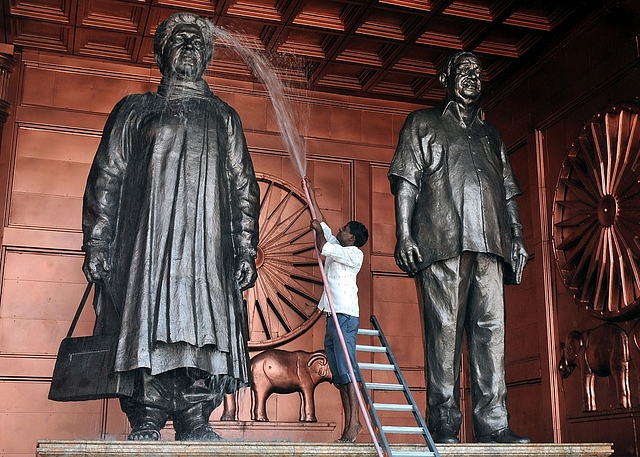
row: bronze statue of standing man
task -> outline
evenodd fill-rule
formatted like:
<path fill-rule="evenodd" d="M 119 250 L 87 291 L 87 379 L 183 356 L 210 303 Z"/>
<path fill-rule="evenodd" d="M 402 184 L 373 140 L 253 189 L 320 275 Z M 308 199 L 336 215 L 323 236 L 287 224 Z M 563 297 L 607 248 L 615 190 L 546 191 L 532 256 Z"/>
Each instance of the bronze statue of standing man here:
<path fill-rule="evenodd" d="M 428 409 L 428 422 L 434 441 L 441 443 L 457 443 L 462 417 L 459 405 L 460 373 L 463 333 L 467 334 L 475 437 L 481 442 L 528 443 L 529 439 L 517 435 L 509 429 L 504 368 L 504 345 L 505 333 L 503 285 L 505 281 L 519 283 L 528 257 L 524 242 L 516 198 L 521 191 L 513 174 L 504 143 L 498 131 L 484 120 L 477 102 L 481 93 L 481 63 L 473 53 L 460 52 L 448 57 L 439 80 L 447 92 L 447 97 L 435 108 L 415 111 L 409 115 L 401 131 L 396 151 L 388 173 L 395 202 L 397 243 L 394 256 L 399 267 L 415 278 L 419 296 L 425 344 Z"/>
<path fill-rule="evenodd" d="M 248 327 L 241 291 L 252 286 L 256 279 L 255 259 L 258 234 L 259 190 L 238 113 L 212 93 L 202 78 L 213 53 L 213 24 L 191 13 L 176 13 L 157 27 L 154 44 L 155 58 L 163 76 L 158 91 L 127 96 L 118 103 L 109 116 L 87 182 L 84 199 L 83 222 L 85 261 L 83 269 L 89 281 L 99 283 L 94 304 L 97 316 L 94 334 L 120 333 L 114 371 L 136 377 L 133 396 L 121 398 L 121 406 L 131 425 L 130 440 L 157 440 L 167 420 L 173 420 L 177 440 L 220 440 L 209 424 L 209 416 L 225 395 L 249 383 Z M 122 320 L 115 313 L 111 298 L 122 311 Z"/>

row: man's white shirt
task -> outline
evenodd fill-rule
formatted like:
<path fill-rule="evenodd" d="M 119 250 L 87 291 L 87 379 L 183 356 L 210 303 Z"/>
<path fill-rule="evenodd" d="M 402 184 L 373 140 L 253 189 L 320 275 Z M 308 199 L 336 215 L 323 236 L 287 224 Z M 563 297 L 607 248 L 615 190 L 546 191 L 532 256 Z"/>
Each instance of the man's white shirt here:
<path fill-rule="evenodd" d="M 358 291 L 356 277 L 363 263 L 364 254 L 357 246 L 342 246 L 332 233 L 330 227 L 322 221 L 321 225 L 326 241 L 321 252 L 325 257 L 324 266 L 327 282 L 324 287 L 329 289 L 335 312 L 359 317 Z M 317 306 L 326 313 L 331 311 L 326 291 L 325 289 Z"/>

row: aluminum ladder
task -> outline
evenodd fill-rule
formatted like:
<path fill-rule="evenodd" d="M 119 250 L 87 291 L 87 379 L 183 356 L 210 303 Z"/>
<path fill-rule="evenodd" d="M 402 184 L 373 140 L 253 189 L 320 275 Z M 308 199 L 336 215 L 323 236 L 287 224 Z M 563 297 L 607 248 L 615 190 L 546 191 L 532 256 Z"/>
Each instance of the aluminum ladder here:
<path fill-rule="evenodd" d="M 360 372 L 360 376 L 363 381 L 362 386 L 363 395 L 380 447 L 384 449 L 386 457 L 440 457 L 430 433 L 413 397 L 376 317 L 372 315 L 370 319 L 373 329 L 358 329 L 358 335 L 377 337 L 380 345 L 364 345 L 356 344 L 356 352 L 364 353 L 385 354 L 389 363 L 368 363 L 358 362 L 358 368 Z M 386 437 L 387 434 L 401 434 L 422 435 L 425 441 L 427 449 L 414 451 L 392 451 Z M 377 411 L 385 411 L 408 412 L 412 413 L 417 426 L 386 426 L 381 424 Z M 386 403 L 374 403 L 370 391 L 403 392 L 406 401 L 400 404 Z M 377 372 L 380 376 L 381 372 L 394 372 L 397 383 L 374 382 Z M 372 382 L 365 382 L 363 374 L 370 371 Z"/>

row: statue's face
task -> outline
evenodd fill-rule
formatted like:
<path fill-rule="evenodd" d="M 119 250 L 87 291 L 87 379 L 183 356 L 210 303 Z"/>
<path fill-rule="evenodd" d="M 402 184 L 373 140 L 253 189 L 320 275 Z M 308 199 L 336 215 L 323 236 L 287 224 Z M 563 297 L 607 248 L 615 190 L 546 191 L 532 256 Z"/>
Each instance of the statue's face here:
<path fill-rule="evenodd" d="M 181 80 L 188 81 L 194 81 L 199 79 L 203 76 L 206 69 L 207 62 L 205 60 L 205 44 L 201 29 L 197 26 L 193 24 L 180 24 L 175 27 L 170 37 L 164 50 L 164 58 L 168 65 L 170 76 L 174 76 Z"/>
<path fill-rule="evenodd" d="M 479 60 L 471 56 L 467 56 L 458 61 L 451 74 L 447 86 L 448 91 L 451 98 L 464 104 L 469 104 L 474 102 L 480 97 L 481 91 L 481 81 L 482 69 Z"/>

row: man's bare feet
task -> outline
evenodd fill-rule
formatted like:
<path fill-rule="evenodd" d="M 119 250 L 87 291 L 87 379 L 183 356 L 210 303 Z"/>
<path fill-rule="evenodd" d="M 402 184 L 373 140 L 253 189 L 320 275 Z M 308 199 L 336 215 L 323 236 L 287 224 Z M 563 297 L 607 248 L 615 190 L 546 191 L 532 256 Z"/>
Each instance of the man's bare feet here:
<path fill-rule="evenodd" d="M 355 430 L 347 429 L 343 432 L 343 434 L 341 438 L 336 441 L 338 442 L 353 443 L 355 442 L 358 435 L 361 431 L 362 427 L 360 423 L 357 423 Z"/>

